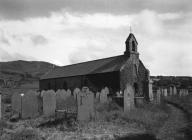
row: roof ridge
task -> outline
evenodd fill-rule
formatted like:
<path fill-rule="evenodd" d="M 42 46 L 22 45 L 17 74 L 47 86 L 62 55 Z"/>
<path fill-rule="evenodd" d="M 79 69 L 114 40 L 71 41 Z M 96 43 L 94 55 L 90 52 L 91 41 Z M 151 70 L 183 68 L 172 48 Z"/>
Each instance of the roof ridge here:
<path fill-rule="evenodd" d="M 119 55 L 115 56 L 104 58 L 97 59 L 83 62 L 81 62 L 73 64 L 66 65 L 55 68 L 56 69 L 58 69 L 70 66 L 77 65 L 90 62 L 98 61 L 106 59 L 109 59 L 117 57 L 123 56 L 125 55 Z"/>
<path fill-rule="evenodd" d="M 91 74 L 98 73 L 103 73 L 108 72 L 117 71 L 118 68 L 119 70 L 121 66 L 124 65 L 124 60 L 125 62 L 128 58 L 124 55 L 119 55 L 117 56 L 116 56 L 105 58 L 88 61 L 74 64 L 68 65 L 67 65 L 60 67 L 54 69 L 46 75 L 44 75 L 39 79 L 48 79 L 62 77 L 67 77 L 81 75 Z"/>

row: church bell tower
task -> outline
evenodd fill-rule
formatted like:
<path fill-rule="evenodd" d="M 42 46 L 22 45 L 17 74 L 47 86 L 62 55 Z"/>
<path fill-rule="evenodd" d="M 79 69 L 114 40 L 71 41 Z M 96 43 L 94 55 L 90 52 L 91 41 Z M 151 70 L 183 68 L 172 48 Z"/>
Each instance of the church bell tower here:
<path fill-rule="evenodd" d="M 128 56 L 129 58 L 132 54 L 139 55 L 137 46 L 138 46 L 137 40 L 136 40 L 135 36 L 131 33 L 130 33 L 125 43 L 126 47 L 126 49 L 124 53 L 124 55 Z"/>

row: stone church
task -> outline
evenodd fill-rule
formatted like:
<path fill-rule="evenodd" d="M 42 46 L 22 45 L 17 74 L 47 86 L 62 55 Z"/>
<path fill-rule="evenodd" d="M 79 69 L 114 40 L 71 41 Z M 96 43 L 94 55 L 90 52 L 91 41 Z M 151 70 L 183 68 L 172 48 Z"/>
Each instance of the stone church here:
<path fill-rule="evenodd" d="M 69 89 L 73 91 L 76 88 L 81 88 L 85 86 L 89 88 L 93 92 L 101 91 L 102 88 L 107 87 L 109 88 L 110 94 L 112 97 L 117 92 L 124 92 L 128 84 L 132 88 L 134 93 L 134 97 L 145 97 L 148 101 L 149 97 L 148 89 L 149 81 L 149 71 L 145 67 L 142 62 L 139 58 L 138 47 L 138 43 L 134 35 L 131 32 L 125 42 L 126 49 L 124 54 L 117 56 L 101 59 L 86 62 L 75 64 L 65 66 L 53 69 L 52 71 L 42 76 L 39 83 L 40 91 L 52 89 L 56 91 L 58 89 Z"/>

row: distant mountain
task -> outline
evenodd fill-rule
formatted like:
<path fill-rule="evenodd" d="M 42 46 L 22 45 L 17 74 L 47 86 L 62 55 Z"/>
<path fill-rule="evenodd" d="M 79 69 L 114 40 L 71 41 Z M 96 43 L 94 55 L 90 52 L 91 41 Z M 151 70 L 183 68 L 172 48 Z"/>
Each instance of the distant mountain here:
<path fill-rule="evenodd" d="M 32 85 L 36 87 L 38 86 L 38 81 L 40 77 L 53 69 L 53 67 L 57 67 L 57 66 L 50 63 L 38 61 L 27 61 L 19 60 L 19 61 L 1 62 L 0 63 L 0 87 L 5 88 L 16 88 L 24 86 L 26 89 L 26 86 L 30 88 Z"/>

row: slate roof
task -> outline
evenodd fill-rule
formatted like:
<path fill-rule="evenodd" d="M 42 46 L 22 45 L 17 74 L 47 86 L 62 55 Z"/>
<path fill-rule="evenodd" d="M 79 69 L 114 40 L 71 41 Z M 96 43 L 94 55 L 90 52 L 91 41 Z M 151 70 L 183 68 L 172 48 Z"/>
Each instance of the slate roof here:
<path fill-rule="evenodd" d="M 99 73 L 103 73 L 110 72 L 119 71 L 122 66 L 126 61 L 129 58 L 125 55 L 119 55 L 121 56 L 117 56 L 108 58 L 100 59 L 92 61 L 85 62 L 76 64 L 70 65 L 65 66 L 53 69 L 52 71 L 46 74 L 41 77 L 41 80 L 46 79 L 58 78 L 62 77 L 66 77 L 82 75 L 95 74 Z"/>

